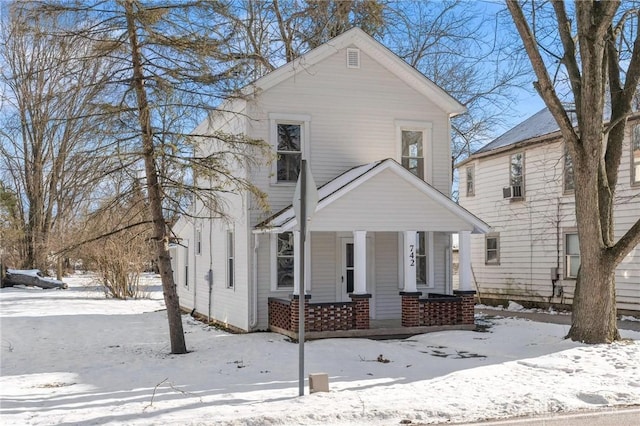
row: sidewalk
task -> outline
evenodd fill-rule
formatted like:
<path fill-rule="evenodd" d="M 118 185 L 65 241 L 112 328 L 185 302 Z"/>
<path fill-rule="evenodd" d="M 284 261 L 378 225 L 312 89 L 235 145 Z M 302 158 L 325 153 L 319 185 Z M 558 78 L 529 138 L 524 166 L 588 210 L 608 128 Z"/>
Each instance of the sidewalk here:
<path fill-rule="evenodd" d="M 474 309 L 476 314 L 483 314 L 487 316 L 497 316 L 529 319 L 531 321 L 560 324 L 571 325 L 571 314 L 553 314 L 542 312 L 520 311 L 512 311 L 500 309 L 493 309 L 483 306 L 484 307 Z M 640 331 L 640 321 L 624 321 L 618 320 L 618 328 L 627 330 Z"/>

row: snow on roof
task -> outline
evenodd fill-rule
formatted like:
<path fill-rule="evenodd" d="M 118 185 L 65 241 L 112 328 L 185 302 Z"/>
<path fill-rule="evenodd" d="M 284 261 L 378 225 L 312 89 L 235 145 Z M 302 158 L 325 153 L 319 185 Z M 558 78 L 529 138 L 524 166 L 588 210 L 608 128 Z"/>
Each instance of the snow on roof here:
<path fill-rule="evenodd" d="M 474 233 L 487 233 L 490 228 L 487 224 L 453 201 L 449 197 L 416 176 L 392 159 L 388 158 L 352 168 L 318 188 L 318 204 L 316 208 L 316 212 L 325 205 L 332 202 L 331 198 L 334 194 L 349 190 L 348 188 L 358 181 L 366 180 L 380 171 L 390 168 L 407 178 L 426 195 L 456 216 L 474 226 Z M 292 204 L 257 225 L 256 229 L 265 232 L 283 232 L 282 229 L 295 224 L 295 214 Z"/>
<path fill-rule="evenodd" d="M 381 160 L 375 162 L 353 167 L 337 177 L 318 188 L 318 203 L 329 196 L 382 163 L 387 160 Z M 257 225 L 256 228 L 273 227 L 280 227 L 296 216 L 294 210 L 290 204 L 289 206 Z"/>
<path fill-rule="evenodd" d="M 559 132 L 560 128 L 548 108 L 544 108 L 535 114 L 476 151 L 472 155 L 481 154 L 518 143 Z M 603 118 L 607 123 L 611 117 L 611 110 L 610 106 L 607 102 L 604 107 Z M 570 109 L 566 109 L 567 113 L 575 128 L 578 124 L 576 114 Z"/>
<path fill-rule="evenodd" d="M 487 152 L 514 144 L 519 142 L 553 133 L 559 130 L 559 126 L 548 109 L 545 108 L 535 114 L 506 132 L 486 145 L 474 152 L 476 154 Z"/>

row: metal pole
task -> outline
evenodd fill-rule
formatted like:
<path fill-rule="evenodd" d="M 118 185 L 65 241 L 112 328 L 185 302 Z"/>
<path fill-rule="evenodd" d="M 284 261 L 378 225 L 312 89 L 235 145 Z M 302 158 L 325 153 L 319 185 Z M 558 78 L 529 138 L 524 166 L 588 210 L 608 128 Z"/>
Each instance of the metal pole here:
<path fill-rule="evenodd" d="M 306 160 L 301 160 L 300 195 L 300 218 L 297 219 L 300 221 L 300 246 L 299 251 L 300 255 L 299 288 L 299 329 L 298 333 L 299 347 L 299 396 L 304 396 L 304 351 L 305 329 L 305 322 L 306 318 L 305 313 L 305 251 L 306 229 Z"/>

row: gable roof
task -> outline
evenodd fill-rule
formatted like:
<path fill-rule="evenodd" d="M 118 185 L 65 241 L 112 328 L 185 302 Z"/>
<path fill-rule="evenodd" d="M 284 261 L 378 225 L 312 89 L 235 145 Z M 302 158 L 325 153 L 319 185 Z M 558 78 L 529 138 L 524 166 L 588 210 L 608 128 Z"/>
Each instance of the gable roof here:
<path fill-rule="evenodd" d="M 473 155 L 491 151 L 518 143 L 519 142 L 551 134 L 559 131 L 559 127 L 553 116 L 548 108 L 544 108 L 532 116 L 528 118 L 489 143 L 474 152 Z"/>
<path fill-rule="evenodd" d="M 381 173 L 388 171 L 423 195 L 432 204 L 437 206 L 440 213 L 444 213 L 456 223 L 464 223 L 476 233 L 489 233 L 490 227 L 484 222 L 424 181 L 413 174 L 393 159 L 386 159 L 355 167 L 338 176 L 318 189 L 318 203 L 316 209 L 316 214 L 328 208 L 339 200 L 343 199 L 360 187 L 371 181 Z M 292 230 L 298 225 L 292 205 L 290 205 L 256 226 L 256 232 L 284 232 Z M 435 212 L 424 211 L 415 213 L 424 217 Z M 402 204 L 402 199 L 396 199 L 394 203 Z M 389 224 L 393 222 L 394 218 L 388 217 Z M 312 220 L 310 230 L 315 230 Z M 366 222 L 366 218 L 361 218 L 361 222 Z M 369 209 L 371 206 L 361 206 Z"/>
<path fill-rule="evenodd" d="M 415 90 L 427 97 L 452 116 L 464 113 L 466 108 L 436 84 L 358 27 L 354 27 L 290 62 L 265 75 L 243 89 L 244 95 L 249 95 L 261 90 L 266 90 L 320 62 L 324 59 L 347 47 L 355 46 L 372 58 Z"/>
<path fill-rule="evenodd" d="M 455 165 L 455 167 L 459 167 L 476 158 L 483 157 L 502 152 L 506 150 L 527 144 L 553 140 L 562 136 L 558 125 L 548 108 L 544 108 L 495 139 L 474 152 L 466 159 Z M 611 113 L 610 108 L 606 107 L 604 113 L 604 119 L 606 123 L 610 120 Z M 634 112 L 628 118 L 628 120 L 638 120 L 640 114 Z M 577 118 L 574 113 L 569 116 L 573 120 L 573 125 L 577 127 Z"/>

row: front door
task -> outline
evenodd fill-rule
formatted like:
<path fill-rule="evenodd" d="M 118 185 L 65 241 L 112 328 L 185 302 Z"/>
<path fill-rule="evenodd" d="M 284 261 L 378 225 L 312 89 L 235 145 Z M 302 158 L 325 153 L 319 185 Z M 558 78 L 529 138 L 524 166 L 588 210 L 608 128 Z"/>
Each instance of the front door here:
<path fill-rule="evenodd" d="M 341 251 L 342 267 L 340 281 L 341 279 L 341 294 L 339 300 L 344 301 L 349 301 L 351 300 L 348 295 L 354 291 L 355 272 L 354 263 L 354 245 L 353 238 L 341 238 Z"/>

